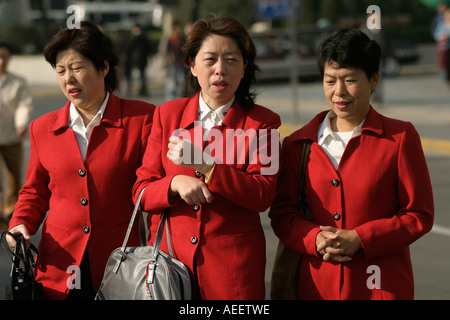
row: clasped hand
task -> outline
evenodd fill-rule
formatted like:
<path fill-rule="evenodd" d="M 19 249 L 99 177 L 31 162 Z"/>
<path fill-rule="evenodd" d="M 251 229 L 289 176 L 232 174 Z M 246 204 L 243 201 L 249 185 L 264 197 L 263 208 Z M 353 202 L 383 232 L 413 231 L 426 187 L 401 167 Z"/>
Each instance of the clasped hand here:
<path fill-rule="evenodd" d="M 208 169 L 208 164 L 212 158 L 211 156 L 202 151 L 193 143 L 191 141 L 174 136 L 169 138 L 167 158 L 176 164 L 193 168 L 202 173 L 205 174 Z M 171 182 L 169 193 L 169 201 L 173 201 L 178 195 L 187 203 L 190 205 L 204 203 L 211 203 L 214 198 L 206 183 L 199 179 L 191 176 L 183 175 L 176 175 Z"/>
<path fill-rule="evenodd" d="M 321 254 L 324 261 L 335 261 L 341 263 L 351 261 L 354 254 L 361 246 L 361 242 L 355 230 L 350 230 L 340 229 L 329 226 L 320 226 L 321 230 L 316 237 L 316 249 L 319 254 Z"/>

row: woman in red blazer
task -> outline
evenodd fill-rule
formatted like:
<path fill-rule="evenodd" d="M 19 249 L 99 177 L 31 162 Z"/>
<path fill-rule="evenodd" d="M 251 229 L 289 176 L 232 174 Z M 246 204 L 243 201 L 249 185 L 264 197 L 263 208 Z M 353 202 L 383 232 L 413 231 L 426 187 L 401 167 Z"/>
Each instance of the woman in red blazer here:
<path fill-rule="evenodd" d="M 155 111 L 154 122 L 142 166 L 137 172 L 138 178 L 134 188 L 135 199 L 144 187 L 142 210 L 149 212 L 151 240 L 152 244 L 161 213 L 165 210 L 168 214 L 171 238 L 175 257 L 183 262 L 192 273 L 195 297 L 203 299 L 265 299 L 265 238 L 258 213 L 267 209 L 274 198 L 278 168 L 279 137 L 277 129 L 280 124 L 280 116 L 265 108 L 255 104 L 249 90 L 255 75 L 255 48 L 245 28 L 237 21 L 231 18 L 219 17 L 199 20 L 193 25 L 187 41 L 184 59 L 191 71 L 189 80 L 194 96 L 165 103 Z M 167 245 L 163 239 L 164 249 L 167 253 Z"/>
<path fill-rule="evenodd" d="M 117 63 L 110 40 L 94 25 L 83 21 L 80 29 L 62 30 L 49 42 L 44 51 L 47 61 L 56 69 L 58 83 L 69 101 L 64 108 L 45 115 L 32 122 L 30 126 L 30 155 L 25 184 L 22 189 L 10 225 L 10 232 L 23 234 L 26 239 L 35 234 L 43 222 L 36 276 L 36 280 L 43 284 L 45 297 L 49 299 L 62 299 L 69 298 L 92 299 L 99 288 L 108 257 L 115 248 L 121 246 L 133 208 L 132 188 L 136 178 L 135 171 L 140 165 L 151 128 L 154 106 L 143 102 L 120 99 L 113 94 L 115 83 L 114 67 Z M 133 244 L 138 245 L 138 234 L 133 234 Z"/>
<path fill-rule="evenodd" d="M 412 124 L 380 115 L 370 106 L 370 95 L 378 83 L 380 54 L 380 47 L 360 31 L 343 30 L 328 37 L 320 47 L 318 63 L 323 77 L 324 93 L 331 110 L 320 113 L 308 124 L 285 139 L 282 148 L 282 159 L 277 194 L 269 214 L 274 231 L 287 247 L 303 254 L 299 274 L 299 291 L 301 299 L 414 299 L 414 284 L 409 245 L 431 229 L 434 215 L 432 189 L 420 139 Z M 304 220 L 304 213 L 299 210 L 299 192 L 298 179 L 301 150 L 306 140 L 312 140 L 311 151 L 307 165 L 305 186 L 307 202 L 312 214 L 312 221 Z"/>

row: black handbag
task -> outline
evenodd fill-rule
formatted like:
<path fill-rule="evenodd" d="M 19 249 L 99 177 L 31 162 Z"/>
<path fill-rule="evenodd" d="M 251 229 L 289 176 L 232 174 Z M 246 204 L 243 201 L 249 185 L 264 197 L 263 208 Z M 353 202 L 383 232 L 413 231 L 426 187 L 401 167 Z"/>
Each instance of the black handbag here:
<path fill-rule="evenodd" d="M 146 244 L 139 247 L 127 247 L 127 242 L 137 214 L 140 205 L 140 201 L 144 190 L 142 190 L 135 206 L 122 247 L 118 248 L 112 252 L 108 260 L 104 273 L 103 279 L 95 299 L 98 300 L 191 300 L 191 282 L 189 272 L 183 263 L 173 257 L 168 225 L 168 219 L 164 211 L 161 215 L 161 219 L 155 237 L 154 245 L 150 246 Z M 165 226 L 168 244 L 169 254 L 160 250 L 160 246 L 164 230 Z M 141 239 L 142 237 L 142 228 L 140 228 Z"/>
<path fill-rule="evenodd" d="M 43 293 L 42 284 L 35 281 L 34 272 L 39 255 L 37 248 L 31 242 L 27 250 L 25 240 L 22 235 L 16 236 L 8 231 L 6 231 L 1 234 L 1 243 L 4 250 L 12 262 L 10 277 L 10 284 L 3 287 L 0 296 L 0 300 L 43 300 Z M 9 246 L 6 239 L 7 233 L 15 239 L 16 243 L 15 249 L 13 251 Z"/>

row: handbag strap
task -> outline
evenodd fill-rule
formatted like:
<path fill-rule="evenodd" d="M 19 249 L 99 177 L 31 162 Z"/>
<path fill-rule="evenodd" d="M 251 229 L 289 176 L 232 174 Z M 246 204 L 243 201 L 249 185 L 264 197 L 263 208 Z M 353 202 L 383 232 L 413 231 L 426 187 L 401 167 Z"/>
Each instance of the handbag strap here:
<path fill-rule="evenodd" d="M 158 252 L 160 247 L 161 241 L 164 231 L 164 223 L 166 226 L 166 234 L 169 251 L 169 255 L 173 256 L 173 252 L 171 244 L 168 222 L 166 223 L 167 218 L 165 210 L 161 215 L 161 219 L 159 224 L 155 238 L 154 246 L 155 248 L 154 252 Z M 122 252 L 125 252 L 131 231 L 133 227 L 135 219 L 140 207 L 141 201 L 145 188 L 143 188 L 139 194 L 138 198 L 135 205 L 132 215 L 121 249 Z M 141 230 L 144 228 L 140 228 L 139 232 L 141 237 L 141 239 L 143 231 L 145 235 L 145 230 Z M 144 224 L 140 224 L 141 226 Z M 142 213 L 141 216 L 142 218 Z"/>
<path fill-rule="evenodd" d="M 29 273 L 35 267 L 37 262 L 39 258 L 39 254 L 37 249 L 30 241 L 28 250 L 26 247 L 26 240 L 22 235 L 16 236 L 8 231 L 6 231 L 1 234 L 1 243 L 4 250 L 7 254 L 10 259 L 16 267 L 20 267 L 20 263 L 22 263 L 24 267 L 24 272 Z M 7 242 L 6 238 L 7 234 L 14 238 L 16 245 L 14 250 L 12 250 Z M 34 259 L 32 251 L 36 256 L 36 262 Z"/>
<path fill-rule="evenodd" d="M 305 180 L 306 173 L 305 175 L 309 155 L 312 142 L 311 140 L 305 140 L 303 144 L 302 153 L 300 162 L 299 181 L 299 191 L 300 207 L 302 211 L 305 215 L 305 219 L 312 220 L 311 212 L 308 210 L 306 210 L 308 206 L 307 201 L 305 187 Z"/>

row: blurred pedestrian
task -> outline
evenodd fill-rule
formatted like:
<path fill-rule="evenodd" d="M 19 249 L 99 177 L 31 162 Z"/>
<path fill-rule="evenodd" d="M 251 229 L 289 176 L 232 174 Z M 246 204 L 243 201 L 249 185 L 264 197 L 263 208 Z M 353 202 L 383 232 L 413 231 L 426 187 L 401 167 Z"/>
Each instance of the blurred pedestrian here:
<path fill-rule="evenodd" d="M 182 50 L 184 43 L 185 45 L 186 38 L 182 31 L 181 23 L 178 21 L 174 21 L 172 25 L 172 30 L 170 36 L 166 38 L 163 38 L 161 46 L 161 54 L 165 61 L 166 72 L 167 72 L 165 88 L 165 94 L 166 100 L 170 100 L 182 97 L 184 92 L 186 69 L 182 59 Z"/>
<path fill-rule="evenodd" d="M 17 201 L 19 191 L 22 186 L 23 150 L 22 141 L 27 132 L 33 108 L 31 91 L 25 79 L 8 71 L 8 66 L 11 56 L 11 49 L 8 44 L 2 42 L 0 45 L 0 158 L 0 228 L 5 229 L 10 219 Z M 5 164 L 7 185 L 5 190 L 3 184 L 3 163 Z"/>
<path fill-rule="evenodd" d="M 135 25 L 131 31 L 133 36 L 131 40 L 127 49 L 126 74 L 128 89 L 128 93 L 131 93 L 132 72 L 134 68 L 138 68 L 140 75 L 140 83 L 139 96 L 148 97 L 150 94 L 148 90 L 148 87 L 146 75 L 146 68 L 148 64 L 149 55 L 151 55 L 153 49 L 150 41 L 142 30 L 139 25 Z"/>
<path fill-rule="evenodd" d="M 62 91 L 69 101 L 63 108 L 45 115 L 33 121 L 30 126 L 30 155 L 25 184 L 19 194 L 19 199 L 9 226 L 12 234 L 22 234 L 28 241 L 43 223 L 37 265 L 36 280 L 43 284 L 45 298 L 50 299 L 93 299 L 101 282 L 107 260 L 112 251 L 121 245 L 134 207 L 131 192 L 151 128 L 155 106 L 144 102 L 120 99 L 112 93 L 116 84 L 115 67 L 119 61 L 112 48 L 112 42 L 92 23 L 82 21 L 80 29 L 63 29 L 54 36 L 44 49 L 45 58 L 56 70 L 57 81 Z M 139 236 L 137 230 L 133 233 L 131 242 L 139 246 Z M 8 238 L 10 246 L 14 246 L 12 239 Z M 72 273 L 78 269 L 76 276 Z"/>
<path fill-rule="evenodd" d="M 444 19 L 437 27 L 434 35 L 436 40 L 439 43 L 440 49 L 442 52 L 442 63 L 444 67 L 445 79 L 450 87 L 450 8 L 447 8 L 444 12 Z"/>
<path fill-rule="evenodd" d="M 138 178 L 134 188 L 135 199 L 143 188 L 142 209 L 149 213 L 151 244 L 163 209 L 168 215 L 173 250 L 176 257 L 186 265 L 192 274 L 195 297 L 203 299 L 265 299 L 265 239 L 259 215 L 268 208 L 274 197 L 278 167 L 279 136 L 277 129 L 281 123 L 278 115 L 270 110 L 254 103 L 255 95 L 249 90 L 255 79 L 255 47 L 245 27 L 235 19 L 224 17 L 212 17 L 194 22 L 188 37 L 183 62 L 191 67 L 188 79 L 190 97 L 169 101 L 155 110 L 154 124 L 142 165 L 137 172 Z M 267 159 L 263 153 L 269 151 L 273 159 Z M 161 243 L 162 250 L 167 250 L 167 243 Z M 210 141 L 215 147 L 210 149 Z"/>
<path fill-rule="evenodd" d="M 441 40 L 442 39 L 436 39 L 436 33 L 438 27 L 440 27 L 444 22 L 444 14 L 447 7 L 447 3 L 443 1 L 438 3 L 437 7 L 437 11 L 432 20 L 430 30 L 431 28 L 431 34 L 433 38 L 435 38 L 437 43 L 438 61 L 438 65 L 444 78 L 446 78 L 446 51 L 445 47 L 446 47 L 445 39 Z"/>
<path fill-rule="evenodd" d="M 114 45 L 114 50 L 117 55 L 119 60 L 118 64 L 116 68 L 116 73 L 117 81 L 116 90 L 122 94 L 130 97 L 129 86 L 128 88 L 129 83 L 128 83 L 131 73 L 131 69 L 127 65 L 128 60 L 127 53 L 128 55 L 127 49 L 129 45 L 130 41 L 130 34 L 129 30 L 119 30 L 118 34 L 118 38 Z"/>
<path fill-rule="evenodd" d="M 431 230 L 434 216 L 433 197 L 428 170 L 419 135 L 411 123 L 384 117 L 372 108 L 370 101 L 371 94 L 378 84 L 381 47 L 361 31 L 353 29 L 346 29 L 331 34 L 319 47 L 318 64 L 323 80 L 324 93 L 331 110 L 322 112 L 305 126 L 284 139 L 282 149 L 282 160 L 276 195 L 269 214 L 274 232 L 288 248 L 303 254 L 299 271 L 299 294 L 301 299 L 414 299 L 414 282 L 409 245 Z M 302 147 L 306 140 L 312 141 L 306 172 L 305 187 L 307 203 L 312 216 L 312 221 L 305 220 L 305 214 L 299 210 L 299 167 Z"/>
<path fill-rule="evenodd" d="M 365 20 L 361 25 L 360 30 L 362 31 L 371 39 L 376 41 L 381 48 L 380 76 L 377 86 L 374 90 L 372 94 L 372 101 L 381 104 L 383 104 L 385 100 L 385 78 L 391 76 L 397 76 L 400 70 L 400 65 L 395 55 L 391 45 L 391 41 L 388 28 L 385 25 L 378 29 L 376 28 L 369 29 Z M 371 17 L 368 14 L 367 18 Z"/>

